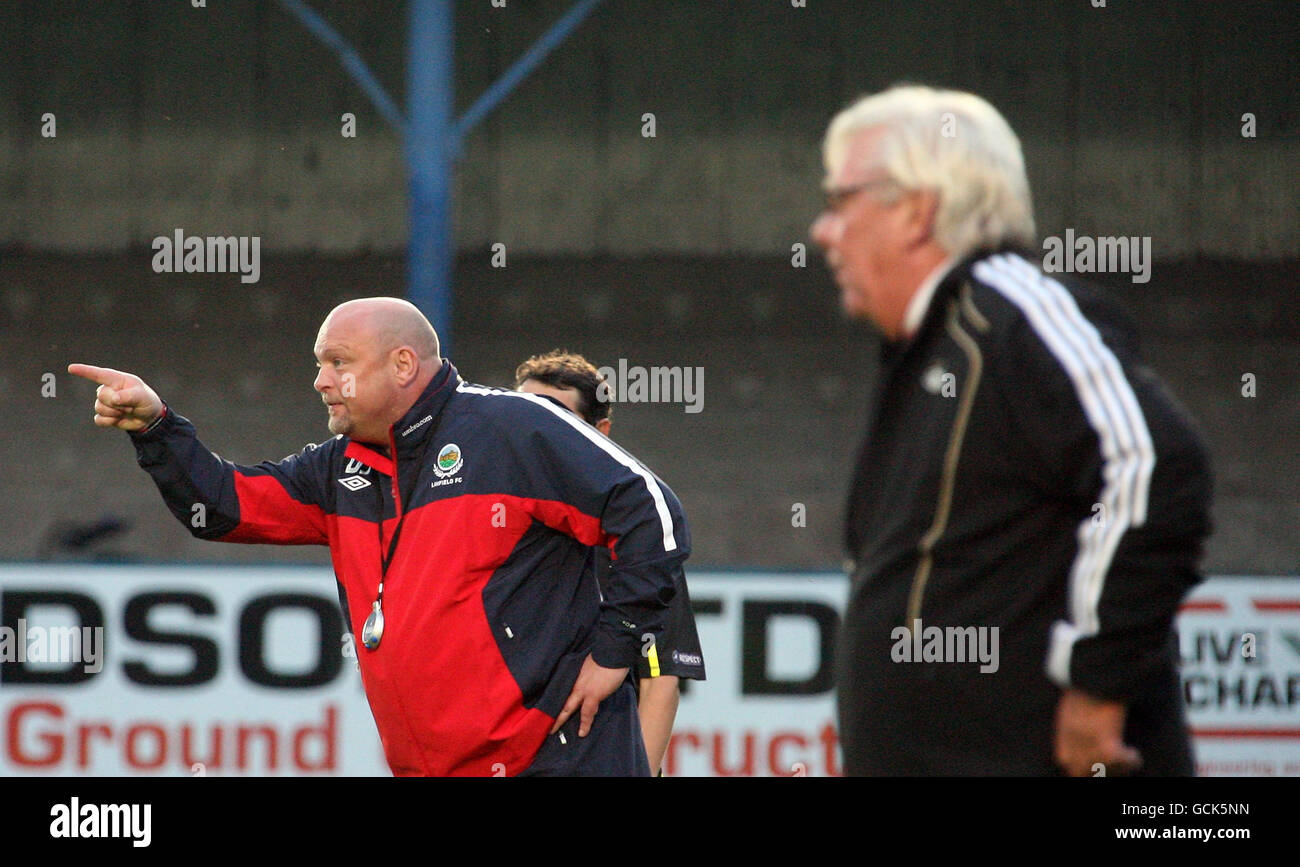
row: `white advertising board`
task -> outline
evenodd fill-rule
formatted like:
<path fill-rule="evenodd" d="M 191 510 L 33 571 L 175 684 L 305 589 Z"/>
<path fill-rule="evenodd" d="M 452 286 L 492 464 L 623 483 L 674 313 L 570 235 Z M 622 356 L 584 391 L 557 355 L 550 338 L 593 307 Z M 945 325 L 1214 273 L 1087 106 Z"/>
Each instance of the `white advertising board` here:
<path fill-rule="evenodd" d="M 1218 577 L 1202 585 L 1183 607 L 1178 623 L 1185 699 L 1196 746 L 1198 773 L 1205 776 L 1300 776 L 1300 578 Z"/>
<path fill-rule="evenodd" d="M 104 624 L 104 657 L 96 664 L 27 660 L 21 668 L 6 662 L 0 682 L 0 711 L 5 741 L 0 774 L 117 775 L 127 774 L 206 775 L 388 774 L 354 660 L 346 658 L 335 582 L 329 569 L 179 566 L 0 566 L 1 619 L 6 626 L 21 616 L 26 623 L 28 657 L 34 655 L 33 628 L 55 631 L 98 617 Z M 78 678 L 72 683 L 24 683 L 20 677 L 47 678 L 56 671 Z"/>
<path fill-rule="evenodd" d="M 132 566 L 0 564 L 0 724 L 3 728 L 0 775 L 384 775 L 388 772 L 355 666 L 351 641 L 343 637 L 333 576 L 326 567 Z M 709 680 L 686 687 L 664 770 L 671 776 L 825 776 L 840 773 L 831 668 L 835 628 L 847 588 L 841 574 L 692 573 L 688 576 Z M 1300 578 L 1213 578 L 1192 595 L 1179 620 L 1184 686 L 1202 774 L 1300 776 Z M 102 646 L 81 625 L 103 622 Z"/>

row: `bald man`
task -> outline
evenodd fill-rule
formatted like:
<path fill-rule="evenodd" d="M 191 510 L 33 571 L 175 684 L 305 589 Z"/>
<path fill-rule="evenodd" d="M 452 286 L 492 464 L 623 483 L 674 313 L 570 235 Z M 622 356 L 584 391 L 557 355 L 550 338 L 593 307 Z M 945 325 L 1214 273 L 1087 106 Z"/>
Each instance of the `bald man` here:
<path fill-rule="evenodd" d="M 67 370 L 97 383 L 94 424 L 126 431 L 172 513 L 198 538 L 229 542 L 329 545 L 350 630 L 358 637 L 361 678 L 394 775 L 648 775 L 649 768 L 627 672 L 659 632 L 690 538 L 679 501 L 666 484 L 628 453 L 546 398 L 467 384 L 440 354 L 437 334 L 417 308 L 398 298 L 364 298 L 340 304 L 326 317 L 315 342 L 316 380 L 334 438 L 279 461 L 241 467 L 214 455 L 197 438 L 192 423 L 176 413 L 137 375 L 76 363 Z M 615 564 L 603 597 L 586 565 L 588 546 L 609 545 Z"/>

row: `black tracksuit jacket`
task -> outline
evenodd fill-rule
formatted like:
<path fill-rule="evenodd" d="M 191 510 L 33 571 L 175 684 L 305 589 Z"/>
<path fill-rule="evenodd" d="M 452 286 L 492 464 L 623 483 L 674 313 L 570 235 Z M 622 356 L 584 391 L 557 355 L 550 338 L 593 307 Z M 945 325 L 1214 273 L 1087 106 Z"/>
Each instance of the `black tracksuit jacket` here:
<path fill-rule="evenodd" d="M 851 589 L 837 654 L 839 720 L 846 773 L 897 775 L 1035 775 L 1060 773 L 1053 759 L 1055 709 L 1064 686 L 1129 704 L 1126 738 L 1143 753 L 1146 774 L 1190 774 L 1193 764 L 1180 696 L 1173 619 L 1185 594 L 1201 579 L 1196 565 L 1210 525 L 1211 482 L 1206 451 L 1189 418 L 1140 359 L 1133 328 L 1117 310 L 1087 286 L 1062 275 L 1045 275 L 1034 260 L 1005 249 L 976 253 L 959 262 L 940 284 L 914 338 L 883 346 L 880 381 L 847 501 L 846 546 L 852 565 Z M 919 619 L 924 628 L 998 627 L 998 670 L 982 674 L 978 662 L 896 662 L 898 628 Z"/>

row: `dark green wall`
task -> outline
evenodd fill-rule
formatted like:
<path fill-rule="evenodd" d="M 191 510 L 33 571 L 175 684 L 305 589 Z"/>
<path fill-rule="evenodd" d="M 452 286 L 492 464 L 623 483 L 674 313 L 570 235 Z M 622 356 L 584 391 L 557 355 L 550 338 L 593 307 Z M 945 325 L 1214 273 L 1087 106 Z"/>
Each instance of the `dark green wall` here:
<path fill-rule="evenodd" d="M 1042 233 L 1151 234 L 1157 259 L 1200 253 L 1258 258 L 1300 255 L 1297 183 L 1300 2 L 1109 1 L 1103 9 L 1086 0 L 810 1 L 801 9 L 783 0 L 609 0 L 468 141 L 458 177 L 456 215 L 462 250 L 500 241 L 521 252 L 644 254 L 650 252 L 775 255 L 802 239 L 817 202 L 818 142 L 828 118 L 855 95 L 903 79 L 973 89 L 999 106 L 1022 135 Z M 405 236 L 404 170 L 397 141 L 333 57 L 272 0 L 210 0 L 199 10 L 186 0 L 12 0 L 0 6 L 0 244 L 55 250 L 113 250 L 140 245 L 178 225 L 196 233 L 260 234 L 267 250 L 397 250 Z M 457 4 L 458 104 L 465 106 L 569 5 L 565 2 L 463 0 Z M 406 3 L 315 1 L 314 5 L 352 42 L 398 99 L 402 99 Z M 349 110 L 360 118 L 357 140 L 339 136 L 339 116 Z M 40 115 L 57 115 L 57 139 L 39 136 Z M 639 135 L 644 112 L 656 114 L 657 138 Z M 1257 117 L 1257 138 L 1241 137 L 1241 115 Z"/>

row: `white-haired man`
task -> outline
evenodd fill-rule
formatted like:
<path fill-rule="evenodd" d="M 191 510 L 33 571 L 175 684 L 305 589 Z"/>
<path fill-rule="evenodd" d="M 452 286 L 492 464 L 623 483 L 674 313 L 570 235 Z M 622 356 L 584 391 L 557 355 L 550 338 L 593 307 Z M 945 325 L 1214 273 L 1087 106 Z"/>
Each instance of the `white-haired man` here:
<path fill-rule="evenodd" d="M 1128 321 L 1085 284 L 1046 274 L 1026 251 L 1035 245 L 1033 211 L 1018 138 L 992 105 L 971 94 L 906 85 L 863 98 L 834 118 L 823 143 L 827 205 L 810 228 L 838 282 L 845 313 L 872 323 L 885 338 L 875 400 L 848 496 L 845 543 L 853 565 L 850 595 L 837 655 L 838 709 L 846 773 L 895 775 L 1190 774 L 1195 770 L 1182 707 L 1172 622 L 1182 597 L 1198 581 L 1197 562 L 1209 525 L 1210 479 L 1206 452 L 1188 417 L 1141 362 Z"/>

